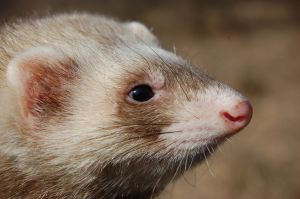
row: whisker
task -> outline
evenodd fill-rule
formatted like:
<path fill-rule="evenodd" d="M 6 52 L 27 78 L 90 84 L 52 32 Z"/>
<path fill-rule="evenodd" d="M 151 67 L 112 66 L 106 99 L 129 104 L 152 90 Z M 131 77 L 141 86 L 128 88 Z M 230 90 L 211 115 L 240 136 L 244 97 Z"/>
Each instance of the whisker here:
<path fill-rule="evenodd" d="M 203 155 L 204 155 L 206 164 L 209 171 L 211 175 L 211 176 L 215 178 L 215 176 L 211 169 L 207 158 L 205 153 L 204 149 L 202 149 Z"/>
<path fill-rule="evenodd" d="M 161 139 L 163 140 L 152 141 L 152 140 L 145 142 L 143 142 L 130 148 L 125 151 L 121 153 L 116 156 L 113 157 L 113 159 L 117 159 L 121 157 L 123 157 L 127 155 L 128 155 L 129 152 L 134 152 L 138 150 L 142 149 L 146 147 L 148 147 L 152 145 L 164 142 L 166 140 Z"/>
<path fill-rule="evenodd" d="M 209 153 L 209 155 L 212 155 L 213 153 L 213 151 L 210 151 L 211 147 L 210 146 L 206 146 L 207 150 Z"/>
<path fill-rule="evenodd" d="M 224 138 L 227 139 L 225 140 L 231 143 L 233 142 L 232 139 L 228 138 Z"/>
<path fill-rule="evenodd" d="M 155 186 L 153 187 L 150 199 L 153 199 L 153 196 L 155 192 L 155 190 L 157 186 L 161 179 L 161 178 L 160 176 L 155 184 Z"/>
<path fill-rule="evenodd" d="M 174 181 L 174 180 L 177 176 L 177 175 L 182 163 L 182 160 L 180 160 L 179 164 L 178 164 L 175 172 L 173 176 L 170 181 L 170 182 Z"/>
<path fill-rule="evenodd" d="M 135 140 L 139 140 L 145 138 L 152 137 L 165 134 L 169 134 L 181 132 L 183 131 L 166 131 L 164 132 L 157 132 L 149 134 L 147 134 L 136 136 L 130 136 L 129 132 L 128 134 L 128 138 L 119 142 L 115 142 L 114 144 L 122 144 L 124 142 Z M 107 134 L 103 136 L 96 137 L 88 139 L 85 140 L 81 142 L 82 144 L 86 142 L 95 141 L 104 141 L 113 137 L 118 136 L 113 133 L 111 134 Z"/>
<path fill-rule="evenodd" d="M 188 171 L 187 170 L 190 168 L 186 165 L 188 165 L 188 161 L 189 159 L 187 155 L 187 151 L 185 154 L 186 158 L 184 159 L 186 159 L 184 167 L 184 171 Z M 187 173 L 184 172 L 183 175 L 182 174 L 184 180 L 189 186 L 194 187 L 196 186 L 194 185 L 188 181 L 188 180 L 185 175 Z"/>
<path fill-rule="evenodd" d="M 214 146 L 209 147 L 212 149 L 213 153 L 215 153 L 215 147 L 216 147 L 218 146 L 212 147 Z"/>
<path fill-rule="evenodd" d="M 191 161 L 190 162 L 190 166 L 189 164 L 188 171 L 190 169 L 193 164 L 194 160 L 194 156 L 195 157 L 193 154 Z"/>

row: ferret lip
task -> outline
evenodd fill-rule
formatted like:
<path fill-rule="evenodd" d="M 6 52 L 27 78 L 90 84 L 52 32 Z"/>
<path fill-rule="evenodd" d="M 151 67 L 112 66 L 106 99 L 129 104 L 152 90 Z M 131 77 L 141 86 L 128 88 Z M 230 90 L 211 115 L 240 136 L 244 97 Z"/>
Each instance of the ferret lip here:
<path fill-rule="evenodd" d="M 225 132 L 219 135 L 215 135 L 210 137 L 206 137 L 204 138 L 199 136 L 191 137 L 186 139 L 182 139 L 181 142 L 183 144 L 188 143 L 192 143 L 196 144 L 200 142 L 214 143 L 218 144 L 223 142 L 227 139 L 233 136 L 239 132 L 239 130 L 235 131 L 227 132 Z M 173 132 L 180 133 L 184 133 L 183 131 L 175 131 Z M 186 133 L 189 133 L 188 130 Z M 193 130 L 195 130 L 194 128 Z"/>
<path fill-rule="evenodd" d="M 239 128 L 232 129 L 228 130 L 224 130 L 220 135 L 213 136 L 210 138 L 201 138 L 200 140 L 198 136 L 195 136 L 195 138 L 198 142 L 201 141 L 218 140 L 226 139 L 233 136 L 234 135 L 238 133 L 247 126 L 247 125 L 250 121 L 245 125 L 244 125 Z M 185 133 L 187 134 L 193 131 L 201 132 L 202 131 L 209 131 L 211 132 L 216 131 L 216 130 L 212 128 L 194 127 L 195 128 L 181 129 L 174 131 L 175 132 Z M 191 141 L 189 140 L 185 140 L 188 142 Z M 190 139 L 193 140 L 191 139 L 195 139 L 193 138 Z M 183 142 L 185 142 L 184 140 Z"/>
<path fill-rule="evenodd" d="M 235 134 L 237 133 L 228 133 L 230 134 L 225 134 L 217 136 L 213 136 L 210 138 L 193 138 L 186 140 L 182 141 L 182 143 L 192 143 L 205 142 L 219 144 L 223 142 L 227 139 L 231 137 Z"/>
<path fill-rule="evenodd" d="M 209 137 L 201 138 L 201 131 L 217 132 L 218 130 L 213 128 L 203 127 L 197 127 L 182 129 L 172 130 L 172 132 L 177 133 L 185 134 L 189 134 L 192 132 L 196 132 L 200 134 L 191 137 L 185 140 L 182 140 L 183 143 L 188 142 L 198 142 L 205 141 L 205 142 L 213 140 L 223 140 L 227 138 L 231 137 L 241 131 L 241 130 L 246 127 L 244 125 L 243 127 L 234 129 L 226 129 L 217 135 L 214 135 Z"/>
<path fill-rule="evenodd" d="M 223 134 L 214 138 L 213 139 L 219 143 L 220 142 L 222 142 L 231 137 L 239 132 L 239 129 L 238 131 L 234 131 L 229 133 Z"/>

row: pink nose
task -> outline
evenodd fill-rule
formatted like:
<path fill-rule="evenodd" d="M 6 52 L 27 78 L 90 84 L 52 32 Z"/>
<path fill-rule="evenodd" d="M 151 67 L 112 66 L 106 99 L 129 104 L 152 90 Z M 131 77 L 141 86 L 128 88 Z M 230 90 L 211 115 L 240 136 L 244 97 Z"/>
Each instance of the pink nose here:
<path fill-rule="evenodd" d="M 252 107 L 249 101 L 244 101 L 239 103 L 236 106 L 229 111 L 227 111 L 221 112 L 221 114 L 224 118 L 226 122 L 230 123 L 231 127 L 232 125 L 233 130 L 239 130 L 243 128 L 250 122 L 252 115 Z"/>

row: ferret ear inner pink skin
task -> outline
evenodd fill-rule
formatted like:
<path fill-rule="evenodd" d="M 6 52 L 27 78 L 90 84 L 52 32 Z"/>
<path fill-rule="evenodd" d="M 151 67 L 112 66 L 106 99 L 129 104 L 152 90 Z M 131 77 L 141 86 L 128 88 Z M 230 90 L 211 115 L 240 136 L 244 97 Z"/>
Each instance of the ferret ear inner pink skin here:
<path fill-rule="evenodd" d="M 15 57 L 8 66 L 7 74 L 8 85 L 14 90 L 15 97 L 17 97 L 21 108 L 23 119 L 27 119 L 34 118 L 40 121 L 54 116 L 61 112 L 63 105 L 67 102 L 67 98 L 69 90 L 69 85 L 76 77 L 76 63 L 60 52 L 48 47 L 40 47 L 29 49 Z"/>

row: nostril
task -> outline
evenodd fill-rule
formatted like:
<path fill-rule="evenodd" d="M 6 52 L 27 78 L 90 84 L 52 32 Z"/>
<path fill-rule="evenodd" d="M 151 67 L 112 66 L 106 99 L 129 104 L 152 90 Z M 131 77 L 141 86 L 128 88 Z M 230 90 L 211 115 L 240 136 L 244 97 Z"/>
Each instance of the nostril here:
<path fill-rule="evenodd" d="M 223 112 L 223 115 L 229 120 L 233 122 L 240 121 L 242 121 L 246 119 L 246 116 L 243 115 L 239 116 L 233 116 L 231 115 L 227 112 Z"/>
<path fill-rule="evenodd" d="M 249 122 L 252 116 L 252 108 L 251 104 L 247 101 L 243 101 L 243 102 L 238 103 L 233 109 L 229 111 L 225 111 L 221 113 L 225 118 L 231 122 L 241 122 L 246 121 L 244 122 Z"/>

